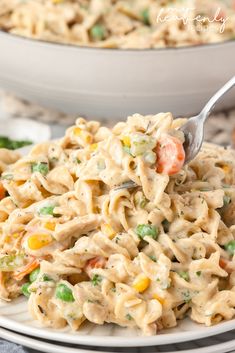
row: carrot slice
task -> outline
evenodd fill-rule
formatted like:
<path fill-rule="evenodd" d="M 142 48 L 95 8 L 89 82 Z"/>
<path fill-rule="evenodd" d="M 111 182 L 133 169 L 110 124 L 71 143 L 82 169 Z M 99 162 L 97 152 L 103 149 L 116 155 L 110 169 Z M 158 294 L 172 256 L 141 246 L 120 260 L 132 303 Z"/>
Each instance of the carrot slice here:
<path fill-rule="evenodd" d="M 18 281 L 21 281 L 24 277 L 30 273 L 39 266 L 39 261 L 36 259 L 35 259 L 29 263 L 25 266 L 14 272 L 13 277 L 15 279 Z"/>
<path fill-rule="evenodd" d="M 220 267 L 224 269 L 227 273 L 231 273 L 234 271 L 228 266 L 230 265 L 230 261 L 222 257 L 220 257 L 219 264 Z"/>
<path fill-rule="evenodd" d="M 91 270 L 95 268 L 104 268 L 106 263 L 106 259 L 105 258 L 101 256 L 97 256 L 87 261 L 87 263 L 85 267 L 85 272 L 89 275 L 87 276 L 91 276 Z"/>
<path fill-rule="evenodd" d="M 92 268 L 90 269 L 99 268 L 104 268 L 106 263 L 106 261 L 104 257 L 98 256 L 96 257 L 95 257 L 89 260 L 86 266 L 87 267 Z"/>
<path fill-rule="evenodd" d="M 157 157 L 157 163 L 156 172 L 171 175 L 178 173 L 182 167 L 184 163 L 185 159 L 185 153 L 182 142 L 177 138 L 173 136 L 167 135 L 163 135 L 159 140 L 155 149 Z"/>
<path fill-rule="evenodd" d="M 6 196 L 6 192 L 5 188 L 4 188 L 2 183 L 0 181 L 0 200 L 1 200 Z"/>

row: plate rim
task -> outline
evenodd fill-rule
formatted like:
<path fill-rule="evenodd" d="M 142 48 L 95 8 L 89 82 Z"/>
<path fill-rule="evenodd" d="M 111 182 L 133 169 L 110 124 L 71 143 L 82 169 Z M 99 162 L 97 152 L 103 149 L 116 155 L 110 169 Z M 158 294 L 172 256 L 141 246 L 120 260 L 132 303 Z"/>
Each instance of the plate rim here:
<path fill-rule="evenodd" d="M 57 331 L 48 331 L 42 327 L 39 328 L 17 322 L 2 315 L 0 317 L 0 326 L 10 330 L 13 330 L 19 333 L 54 341 L 61 342 L 68 342 L 72 344 L 108 347 L 145 347 L 159 345 L 172 344 L 186 342 L 193 340 L 210 337 L 235 329 L 235 319 L 226 321 L 223 322 L 214 326 L 207 327 L 203 330 L 184 331 L 180 332 L 158 334 L 153 336 L 101 336 L 97 336 L 89 334 L 85 335 L 79 335 L 79 330 L 74 334 Z"/>
<path fill-rule="evenodd" d="M 93 350 L 84 349 L 84 350 L 77 347 L 69 347 L 61 345 L 59 346 L 52 343 L 34 339 L 34 338 L 23 335 L 10 330 L 4 329 L 0 327 L 0 336 L 4 339 L 14 343 L 22 345 L 28 348 L 40 350 L 45 353 L 64 353 L 64 348 L 69 353 L 95 353 L 95 351 Z M 235 339 L 228 341 L 204 347 L 195 348 L 191 349 L 181 350 L 182 353 L 211 353 L 212 350 L 215 353 L 223 353 L 233 350 L 235 347 Z M 110 351 L 103 352 L 99 350 L 100 353 L 115 353 Z M 176 351 L 169 351 L 165 353 L 176 353 Z M 177 350 L 178 353 L 178 347 Z"/>

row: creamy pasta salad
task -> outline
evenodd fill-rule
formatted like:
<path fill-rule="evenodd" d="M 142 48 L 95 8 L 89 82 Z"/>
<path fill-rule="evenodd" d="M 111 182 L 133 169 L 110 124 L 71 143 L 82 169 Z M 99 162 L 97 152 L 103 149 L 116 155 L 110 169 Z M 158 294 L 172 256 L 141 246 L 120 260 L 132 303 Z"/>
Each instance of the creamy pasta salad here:
<path fill-rule="evenodd" d="M 175 47 L 219 42 L 234 39 L 235 33 L 235 0 L 214 1 L 200 0 L 69 0 L 0 0 L 0 28 L 11 33 L 31 38 L 54 42 L 67 43 L 75 45 L 109 48 L 136 48 L 141 49 L 146 48 Z"/>
<path fill-rule="evenodd" d="M 176 326 L 178 320 L 188 315 L 192 320 L 209 326 L 235 316 L 235 151 L 206 143 L 199 155 L 188 165 L 184 165 L 185 154 L 183 147 L 184 137 L 179 129 L 186 119 L 174 119 L 170 113 L 144 116 L 137 114 L 109 129 L 94 121 L 89 122 L 80 117 L 61 140 L 42 143 L 34 147 L 29 154 L 4 169 L 1 176 L 0 227 L 0 296 L 2 300 L 11 300 L 23 294 L 28 298 L 28 308 L 33 317 L 43 325 L 58 328 L 68 325 L 76 331 L 85 320 L 96 324 L 113 323 L 127 327 L 137 327 L 146 335 L 153 335 L 162 329 Z M 14 162 L 9 154 L 9 162 Z"/>

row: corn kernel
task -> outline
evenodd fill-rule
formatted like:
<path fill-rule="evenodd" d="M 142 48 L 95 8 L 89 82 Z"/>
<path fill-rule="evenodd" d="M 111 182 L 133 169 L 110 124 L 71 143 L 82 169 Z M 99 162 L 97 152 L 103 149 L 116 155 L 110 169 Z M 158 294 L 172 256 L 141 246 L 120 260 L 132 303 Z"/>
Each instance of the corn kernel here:
<path fill-rule="evenodd" d="M 49 234 L 38 233 L 31 235 L 28 239 L 28 245 L 31 250 L 38 250 L 45 246 L 49 245 L 52 241 L 53 239 L 51 235 Z"/>
<path fill-rule="evenodd" d="M 124 145 L 124 146 L 129 147 L 131 147 L 131 140 L 129 136 L 123 136 L 121 139 Z"/>
<path fill-rule="evenodd" d="M 16 233 L 12 234 L 12 237 L 16 239 L 20 237 L 20 233 Z"/>
<path fill-rule="evenodd" d="M 160 304 L 162 304 L 163 306 L 164 302 L 164 299 L 160 297 L 156 294 L 153 294 L 153 298 L 156 300 L 160 302 Z"/>
<path fill-rule="evenodd" d="M 116 234 L 116 233 L 112 227 L 110 227 L 112 226 L 106 223 L 105 223 L 101 225 L 101 231 L 111 239 L 113 239 Z"/>
<path fill-rule="evenodd" d="M 56 223 L 52 222 L 46 222 L 44 225 L 45 228 L 51 231 L 54 231 L 56 226 Z"/>
<path fill-rule="evenodd" d="M 96 143 L 94 143 L 89 146 L 91 147 L 89 147 L 91 152 L 93 152 L 97 150 L 98 146 L 98 144 Z"/>
<path fill-rule="evenodd" d="M 93 139 L 92 135 L 88 132 L 86 131 L 82 131 L 81 133 L 81 137 L 84 142 L 88 144 L 91 144 L 93 140 Z"/>
<path fill-rule="evenodd" d="M 65 0 L 52 0 L 53 3 L 58 4 L 63 2 Z"/>
<path fill-rule="evenodd" d="M 81 130 L 82 132 L 81 128 L 77 127 L 76 126 L 73 130 L 74 135 L 76 136 L 80 136 L 81 134 Z"/>
<path fill-rule="evenodd" d="M 11 237 L 8 235 L 7 235 L 4 240 L 4 244 L 5 243 L 9 244 L 11 241 Z"/>
<path fill-rule="evenodd" d="M 91 144 L 93 140 L 93 136 L 88 132 L 78 127 L 75 127 L 73 130 L 74 135 L 80 137 L 85 143 L 90 144 Z"/>
<path fill-rule="evenodd" d="M 138 276 L 137 277 L 133 283 L 133 287 L 137 292 L 141 293 L 143 292 L 149 287 L 150 283 L 150 279 L 143 274 L 141 274 Z"/>
<path fill-rule="evenodd" d="M 20 186 L 26 183 L 24 182 L 26 181 L 21 180 L 17 180 L 16 182 L 15 180 L 15 184 L 16 186 Z"/>

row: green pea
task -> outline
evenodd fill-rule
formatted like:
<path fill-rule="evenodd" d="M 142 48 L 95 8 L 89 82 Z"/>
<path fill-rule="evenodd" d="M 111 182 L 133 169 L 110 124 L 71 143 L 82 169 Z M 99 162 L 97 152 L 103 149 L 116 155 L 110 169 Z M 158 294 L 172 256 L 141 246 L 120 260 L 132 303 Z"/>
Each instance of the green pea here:
<path fill-rule="evenodd" d="M 92 38 L 96 40 L 100 40 L 104 39 L 105 35 L 105 28 L 101 25 L 98 24 L 94 25 L 91 29 L 91 34 Z"/>
<path fill-rule="evenodd" d="M 29 287 L 31 284 L 32 283 L 28 282 L 24 284 L 23 284 L 21 288 L 21 291 L 23 295 L 29 298 L 31 293 L 29 291 Z"/>
<path fill-rule="evenodd" d="M 31 272 L 29 276 L 29 279 L 31 283 L 35 281 L 36 281 L 36 280 L 38 277 L 40 270 L 40 268 L 37 268 Z"/>
<path fill-rule="evenodd" d="M 56 293 L 55 294 L 57 299 L 59 299 L 66 302 L 74 302 L 75 300 L 73 296 L 72 290 L 64 284 L 59 284 L 56 289 Z"/>
<path fill-rule="evenodd" d="M 231 197 L 227 195 L 224 195 L 223 200 L 223 206 L 225 207 L 231 203 Z"/>
<path fill-rule="evenodd" d="M 136 232 L 140 239 L 142 239 L 146 236 L 149 236 L 156 240 L 158 236 L 159 231 L 158 230 L 154 225 L 146 224 L 141 224 L 137 226 L 136 231 Z"/>
<path fill-rule="evenodd" d="M 228 242 L 224 247 L 226 251 L 227 251 L 232 255 L 234 254 L 235 250 L 235 240 L 231 240 L 233 241 Z"/>
<path fill-rule="evenodd" d="M 55 206 L 44 206 L 46 207 L 42 207 L 39 211 L 39 214 L 42 215 L 53 215 L 53 213 Z"/>
<path fill-rule="evenodd" d="M 149 14 L 149 9 L 145 8 L 147 9 L 145 9 L 141 12 L 141 16 L 145 25 L 150 25 Z"/>
<path fill-rule="evenodd" d="M 184 279 L 185 281 L 189 281 L 189 273 L 185 271 L 179 271 L 178 273 L 180 277 Z"/>
<path fill-rule="evenodd" d="M 34 172 L 38 172 L 45 176 L 49 171 L 49 168 L 47 163 L 43 162 L 39 162 L 37 163 L 33 163 L 31 166 L 31 170 L 34 174 Z"/>

